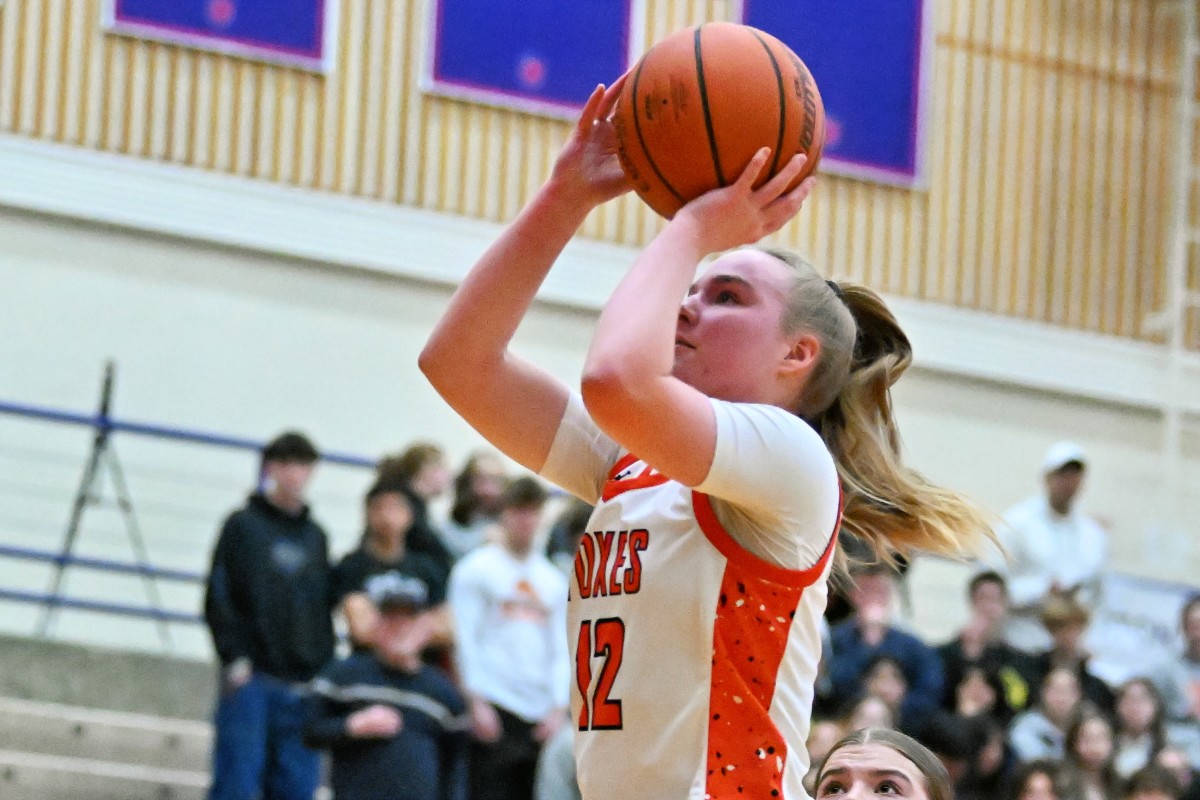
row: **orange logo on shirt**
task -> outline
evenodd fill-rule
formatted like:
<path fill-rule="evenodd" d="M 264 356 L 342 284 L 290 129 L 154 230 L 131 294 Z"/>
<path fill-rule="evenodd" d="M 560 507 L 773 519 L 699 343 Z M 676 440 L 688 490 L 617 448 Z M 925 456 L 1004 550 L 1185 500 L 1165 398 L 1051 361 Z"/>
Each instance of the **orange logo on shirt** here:
<path fill-rule="evenodd" d="M 514 587 L 514 595 L 501 602 L 501 612 L 505 617 L 539 623 L 544 623 L 548 621 L 550 616 L 550 610 L 542 602 L 531 583 L 526 579 L 520 579 Z"/>

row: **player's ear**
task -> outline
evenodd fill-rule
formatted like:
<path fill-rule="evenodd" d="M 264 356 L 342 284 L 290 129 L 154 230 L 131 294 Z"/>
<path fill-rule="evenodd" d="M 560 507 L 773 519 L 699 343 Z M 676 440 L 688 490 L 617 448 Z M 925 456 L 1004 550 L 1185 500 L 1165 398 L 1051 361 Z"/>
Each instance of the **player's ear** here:
<path fill-rule="evenodd" d="M 810 333 L 797 335 L 779 367 L 781 375 L 797 376 L 805 374 L 814 369 L 821 352 L 821 344 L 818 337 Z"/>

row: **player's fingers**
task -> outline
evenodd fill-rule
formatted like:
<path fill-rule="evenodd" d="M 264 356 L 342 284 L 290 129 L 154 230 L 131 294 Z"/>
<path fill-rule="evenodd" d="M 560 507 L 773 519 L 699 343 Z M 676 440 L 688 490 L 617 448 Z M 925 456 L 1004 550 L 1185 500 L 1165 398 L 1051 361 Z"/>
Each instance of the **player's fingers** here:
<path fill-rule="evenodd" d="M 582 133 L 589 131 L 597 118 L 597 112 L 605 96 L 605 88 L 603 84 L 599 84 L 590 96 L 583 110 L 580 115 L 577 125 L 577 129 Z"/>
<path fill-rule="evenodd" d="M 772 232 L 779 229 L 797 214 L 805 201 L 811 193 L 816 184 L 816 176 L 809 176 L 800 185 L 768 205 L 768 225 Z"/>
<path fill-rule="evenodd" d="M 767 147 L 762 147 L 754 155 L 735 183 L 736 186 L 747 191 L 752 191 L 753 185 L 761 175 L 765 167 L 770 156 L 771 150 Z"/>
<path fill-rule="evenodd" d="M 807 162 L 807 155 L 800 153 L 793 156 L 776 175 L 771 178 L 768 182 L 758 189 L 758 194 L 765 202 L 770 202 L 782 196 L 799 175 Z"/>
<path fill-rule="evenodd" d="M 605 120 L 609 118 L 616 105 L 618 99 L 628 79 L 629 72 L 626 72 L 615 81 L 604 93 L 601 104 L 597 111 L 597 119 Z"/>

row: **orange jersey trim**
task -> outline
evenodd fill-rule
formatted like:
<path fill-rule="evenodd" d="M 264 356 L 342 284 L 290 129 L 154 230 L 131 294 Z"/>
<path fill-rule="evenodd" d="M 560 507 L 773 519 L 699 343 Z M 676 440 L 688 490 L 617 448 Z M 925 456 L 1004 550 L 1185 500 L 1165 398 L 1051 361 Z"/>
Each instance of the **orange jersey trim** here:
<path fill-rule="evenodd" d="M 789 746 L 769 715 L 796 611 L 804 591 L 818 581 L 834 551 L 841 519 L 841 500 L 835 526 L 822 557 L 808 570 L 791 570 L 767 562 L 741 547 L 719 523 L 708 495 L 693 491 L 693 510 L 704 534 L 726 559 L 715 617 L 706 760 L 706 796 L 712 800 L 752 798 L 782 798 L 784 773 L 788 757 Z"/>
<path fill-rule="evenodd" d="M 804 570 L 789 569 L 769 562 L 748 551 L 731 536 L 717 518 L 708 495 L 693 491 L 692 496 L 694 514 L 704 535 L 729 562 L 749 571 L 752 575 L 782 584 L 803 588 L 814 584 L 821 576 L 834 551 L 841 523 L 844 498 L 840 497 L 837 518 L 825 550 L 814 565 Z"/>

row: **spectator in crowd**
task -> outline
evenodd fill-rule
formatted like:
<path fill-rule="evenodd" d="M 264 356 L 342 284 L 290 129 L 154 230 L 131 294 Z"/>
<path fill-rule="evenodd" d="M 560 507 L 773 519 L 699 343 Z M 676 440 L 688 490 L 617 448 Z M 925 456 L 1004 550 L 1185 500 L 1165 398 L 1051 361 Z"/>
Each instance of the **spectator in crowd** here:
<path fill-rule="evenodd" d="M 449 600 L 454 619 L 459 672 L 469 700 L 474 736 L 471 760 L 471 786 L 474 800 L 531 800 L 540 747 L 566 722 L 570 669 L 566 637 L 567 578 L 534 545 L 548 492 L 534 478 L 524 477 L 511 482 L 501 497 L 500 542 L 476 549 L 457 564 L 451 576 Z"/>
<path fill-rule="evenodd" d="M 1050 646 L 1049 636 L 1039 621 L 1043 605 L 1049 596 L 1071 594 L 1087 606 L 1093 605 L 1098 596 L 1099 579 L 1106 560 L 1107 536 L 1099 524 L 1077 508 L 1076 501 L 1083 484 L 1086 468 L 1086 456 L 1079 446 L 1070 442 L 1058 442 L 1049 448 L 1042 463 L 1046 493 L 1029 498 L 1008 511 L 998 534 L 1008 556 L 997 568 L 1007 579 L 1012 605 L 1006 636 L 1011 644 L 1033 654 Z"/>
<path fill-rule="evenodd" d="M 1121 779 L 1127 779 L 1136 772 L 1151 763 L 1157 754 L 1166 745 L 1165 708 L 1162 698 L 1151 680 L 1139 677 L 1130 680 L 1119 686 L 1116 695 L 1116 744 L 1114 760 L 1116 770 Z"/>
<path fill-rule="evenodd" d="M 833 797 L 861 800 L 882 795 L 908 798 L 912 800 L 954 800 L 953 786 L 943 765 L 933 753 L 914 739 L 894 730 L 866 729 L 852 732 L 835 745 L 818 769 L 815 796 L 818 800 Z"/>
<path fill-rule="evenodd" d="M 335 800 L 466 800 L 466 707 L 462 696 L 442 672 L 421 662 L 421 653 L 434 631 L 428 615 L 429 595 L 424 582 L 395 572 L 377 576 L 368 595 L 379 616 L 371 630 L 371 648 L 328 666 L 311 685 L 304 736 L 310 746 L 331 751 L 330 783 Z"/>
<path fill-rule="evenodd" d="M 1181 788 L 1170 771 L 1156 765 L 1151 764 L 1134 774 L 1129 780 L 1122 796 L 1124 800 L 1179 800 Z"/>
<path fill-rule="evenodd" d="M 862 683 L 866 694 L 880 699 L 885 703 L 896 725 L 886 727 L 893 727 L 919 739 L 921 731 L 933 709 L 922 710 L 916 717 L 904 717 L 903 712 L 908 691 L 908 684 L 901 663 L 893 657 L 886 654 L 878 654 L 871 659 L 862 678 Z"/>
<path fill-rule="evenodd" d="M 1074 721 L 1068 731 L 1065 748 L 1065 775 L 1080 800 L 1113 800 L 1118 794 L 1120 782 L 1113 765 L 1114 745 L 1114 735 L 1112 727 L 1107 718 L 1094 710 L 1085 710 Z"/>
<path fill-rule="evenodd" d="M 1017 711 L 1025 707 L 1029 700 L 1030 689 L 1028 679 L 1030 668 L 1027 656 L 1004 641 L 1003 634 L 1008 614 L 1008 591 L 1004 578 L 996 571 L 988 570 L 976 574 L 968 583 L 969 619 L 956 637 L 938 648 L 945 672 L 945 691 L 943 695 L 943 709 L 952 710 L 960 700 L 957 694 L 968 671 L 976 667 L 989 675 L 995 675 L 1000 682 L 1001 692 L 997 706 Z"/>
<path fill-rule="evenodd" d="M 1172 774 L 1181 788 L 1180 800 L 1200 800 L 1200 774 L 1189 760 L 1185 752 L 1177 748 L 1169 746 L 1162 749 L 1155 758 L 1155 763 Z"/>
<path fill-rule="evenodd" d="M 499 513 L 499 499 L 507 482 L 503 462 L 496 452 L 483 450 L 472 453 L 454 481 L 454 498 L 449 517 L 440 529 L 441 539 L 455 562 L 485 542 L 489 530 L 496 525 Z"/>
<path fill-rule="evenodd" d="M 914 636 L 890 625 L 894 574 L 886 564 L 874 563 L 854 566 L 851 572 L 852 585 L 848 593 L 855 610 L 851 617 L 832 628 L 828 674 L 833 695 L 837 702 L 844 703 L 859 693 L 867 667 L 876 656 L 888 655 L 901 665 L 907 689 L 900 711 L 900 719 L 914 725 L 940 705 L 943 688 L 942 662 L 934 650 Z"/>
<path fill-rule="evenodd" d="M 572 497 L 551 527 L 546 546 L 547 557 L 567 575 L 571 572 L 580 540 L 586 531 L 593 510 L 592 506 L 579 499 Z"/>
<path fill-rule="evenodd" d="M 1015 760 L 1006 742 L 1006 728 L 993 718 L 986 716 L 967 717 L 969 742 L 968 751 L 972 754 L 964 775 L 956 784 L 956 800 L 998 800 L 1004 796 L 1008 788 Z"/>
<path fill-rule="evenodd" d="M 572 726 L 565 724 L 544 744 L 539 759 L 535 779 L 534 800 L 581 800 L 581 792 L 578 786 L 574 753 L 574 739 Z"/>
<path fill-rule="evenodd" d="M 1051 670 L 1041 684 L 1039 701 L 1037 705 L 1016 716 L 1010 729 L 1010 743 L 1018 760 L 1023 762 L 1041 759 L 1060 760 L 1064 757 L 1066 732 L 1080 709 L 1082 697 L 1077 673 L 1070 669 L 1059 667 Z"/>
<path fill-rule="evenodd" d="M 867 728 L 896 729 L 896 718 L 892 710 L 885 701 L 878 697 L 867 694 L 862 694 L 846 706 L 845 710 L 842 716 L 842 729 L 851 731 Z"/>
<path fill-rule="evenodd" d="M 938 711 L 931 716 L 923 728 L 919 741 L 937 756 L 946 770 L 957 795 L 959 787 L 966 776 L 982 742 L 976 738 L 976 733 L 972 720 Z"/>
<path fill-rule="evenodd" d="M 1008 725 L 1014 714 L 1005 701 L 1005 688 L 998 676 L 979 666 L 972 666 L 966 670 L 955 689 L 955 702 L 953 713 L 966 717 L 986 716 L 995 719 L 1000 725 Z"/>
<path fill-rule="evenodd" d="M 377 466 L 377 476 L 388 483 L 399 482 L 406 488 L 414 518 L 407 540 L 407 546 L 412 552 L 425 554 L 433 558 L 447 577 L 454 561 L 430 515 L 429 504 L 444 494 L 450 486 L 451 474 L 447 466 L 445 453 L 439 445 L 426 442 L 417 442 L 398 455 L 384 457 Z"/>
<path fill-rule="evenodd" d="M 326 533 L 311 516 L 304 497 L 319 455 L 314 445 L 301 433 L 287 432 L 268 443 L 261 453 L 261 489 L 225 521 L 216 544 L 206 588 L 205 615 L 221 664 L 220 693 L 215 716 L 211 800 L 251 800 L 265 796 L 282 800 L 311 800 L 319 781 L 319 755 L 302 744 L 303 706 L 302 687 L 333 657 L 335 641 L 331 615 L 334 598 Z"/>
<path fill-rule="evenodd" d="M 580 790 L 577 782 L 574 755 L 574 726 L 565 723 L 544 747 L 539 762 L 535 788 L 535 800 L 580 800 Z M 551 527 L 546 545 L 546 556 L 565 576 L 574 568 L 574 561 L 581 537 L 585 534 L 594 507 L 576 498 L 571 498 Z"/>
<path fill-rule="evenodd" d="M 1180 617 L 1181 632 L 1183 637 L 1183 650 L 1179 657 L 1160 667 L 1155 676 L 1155 681 L 1166 702 L 1170 717 L 1176 720 L 1200 726 L 1200 594 L 1195 594 L 1188 599 L 1183 608 Z"/>
<path fill-rule="evenodd" d="M 810 727 L 807 745 L 810 766 L 804 780 L 805 789 L 812 795 L 815 791 L 817 772 L 820 766 L 835 746 L 846 734 L 846 729 L 836 721 L 814 718 Z"/>
<path fill-rule="evenodd" d="M 1025 763 L 1017 767 L 1013 778 L 1011 791 L 1008 796 L 1013 800 L 1078 800 L 1063 783 L 1060 766 L 1055 760 L 1040 759 Z"/>
<path fill-rule="evenodd" d="M 1043 605 L 1041 619 L 1046 630 L 1050 633 L 1052 645 L 1048 650 L 1030 659 L 1031 668 L 1030 679 L 1033 684 L 1039 684 L 1050 670 L 1059 667 L 1070 669 L 1076 673 L 1085 699 L 1105 713 L 1111 713 L 1114 707 L 1114 696 L 1107 684 L 1089 670 L 1089 656 L 1083 646 L 1083 641 L 1090 615 L 1087 608 L 1070 596 L 1052 596 Z"/>
<path fill-rule="evenodd" d="M 399 575 L 419 581 L 425 588 L 433 608 L 430 613 L 438 623 L 437 643 L 446 643 L 449 635 L 449 613 L 444 607 L 447 576 L 435 559 L 426 553 L 412 552 L 406 544 L 414 519 L 411 503 L 404 483 L 394 476 L 376 479 L 365 495 L 365 531 L 358 547 L 342 559 L 333 572 L 336 594 L 347 622 L 352 643 L 356 649 L 370 649 L 377 610 L 369 599 L 369 585 L 379 576 Z"/>

